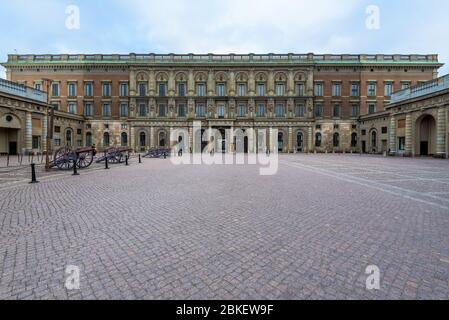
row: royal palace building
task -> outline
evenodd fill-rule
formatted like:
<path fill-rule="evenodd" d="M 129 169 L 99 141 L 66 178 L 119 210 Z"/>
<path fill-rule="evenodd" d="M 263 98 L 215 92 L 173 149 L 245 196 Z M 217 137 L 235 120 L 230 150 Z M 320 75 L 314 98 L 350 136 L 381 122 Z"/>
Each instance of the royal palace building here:
<path fill-rule="evenodd" d="M 87 55 L 9 55 L 8 61 L 2 64 L 6 69 L 7 80 L 18 83 L 21 87 L 49 93 L 48 100 L 55 113 L 53 148 L 65 145 L 77 146 L 94 145 L 101 149 L 116 146 L 129 146 L 137 151 L 171 146 L 179 142 L 170 135 L 177 128 L 189 133 L 188 139 L 191 146 L 195 123 L 201 123 L 202 129 L 215 129 L 221 132 L 240 129 L 244 131 L 251 129 L 268 134 L 277 132 L 277 147 L 279 152 L 387 152 L 401 154 L 447 154 L 447 104 L 434 97 L 445 106 L 428 109 L 418 101 L 407 104 L 417 89 L 436 81 L 441 64 L 437 55 L 322 55 L 308 54 L 188 55 L 167 54 Z M 41 109 L 30 109 L 12 106 L 3 98 L 0 102 L 0 135 L 4 142 L 0 142 L 0 151 L 5 153 L 21 150 L 37 152 L 46 150 L 47 123 Z M 224 150 L 235 150 L 235 139 L 230 139 L 223 135 L 222 144 Z M 16 148 L 10 138 L 2 137 L 16 134 Z M 416 115 L 408 113 L 410 108 L 420 109 Z M 428 140 L 427 146 L 420 141 L 424 138 Z M 14 127 L 6 118 L 15 120 Z M 273 148 L 268 140 L 265 148 Z M 411 141 L 416 133 L 421 137 Z M 401 97 L 394 100 L 396 91 Z M 426 130 L 434 125 L 436 130 Z M 255 149 L 262 147 L 256 143 Z"/>

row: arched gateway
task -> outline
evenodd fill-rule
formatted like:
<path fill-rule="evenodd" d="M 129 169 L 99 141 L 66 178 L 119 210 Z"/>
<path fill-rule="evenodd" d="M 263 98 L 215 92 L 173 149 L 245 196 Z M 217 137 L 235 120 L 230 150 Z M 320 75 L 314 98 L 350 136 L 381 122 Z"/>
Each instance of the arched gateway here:
<path fill-rule="evenodd" d="M 422 116 L 416 121 L 415 134 L 416 139 L 415 146 L 416 154 L 423 156 L 436 155 L 436 123 L 435 118 L 431 115 L 427 114 Z"/>

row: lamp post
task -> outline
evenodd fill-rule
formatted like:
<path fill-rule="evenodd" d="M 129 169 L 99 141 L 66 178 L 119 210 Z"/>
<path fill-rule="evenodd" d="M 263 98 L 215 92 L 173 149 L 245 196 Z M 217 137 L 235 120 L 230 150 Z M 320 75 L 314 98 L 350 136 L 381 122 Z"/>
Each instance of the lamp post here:
<path fill-rule="evenodd" d="M 41 79 L 46 82 L 47 100 L 47 115 L 46 113 L 47 121 L 47 127 L 46 146 L 47 144 L 46 156 L 45 169 L 47 173 L 50 169 L 50 160 L 49 155 L 52 151 L 52 147 L 51 144 L 53 137 L 53 109 L 50 105 L 50 84 L 52 80 L 50 79 Z"/>

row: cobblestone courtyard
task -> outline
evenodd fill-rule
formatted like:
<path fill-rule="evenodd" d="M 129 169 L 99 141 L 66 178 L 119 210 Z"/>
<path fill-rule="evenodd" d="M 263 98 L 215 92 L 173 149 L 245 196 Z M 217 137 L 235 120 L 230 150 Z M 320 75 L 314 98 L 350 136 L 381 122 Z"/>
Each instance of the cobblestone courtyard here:
<path fill-rule="evenodd" d="M 140 166 L 134 158 L 129 168 L 121 165 L 108 170 L 95 169 L 81 172 L 81 176 L 73 177 L 68 173 L 44 177 L 39 184 L 31 185 L 21 179 L 0 184 L 0 299 L 316 299 L 449 299 L 449 160 L 388 158 L 352 155 L 280 155 L 280 170 L 276 176 L 260 176 L 258 166 L 175 166 L 168 160 L 146 160 Z M 69 291 L 65 289 L 65 270 L 68 265 L 80 266 L 81 272 L 81 290 Z M 381 291 L 368 291 L 365 286 L 367 276 L 364 271 L 369 264 L 379 266 L 381 273 Z"/>

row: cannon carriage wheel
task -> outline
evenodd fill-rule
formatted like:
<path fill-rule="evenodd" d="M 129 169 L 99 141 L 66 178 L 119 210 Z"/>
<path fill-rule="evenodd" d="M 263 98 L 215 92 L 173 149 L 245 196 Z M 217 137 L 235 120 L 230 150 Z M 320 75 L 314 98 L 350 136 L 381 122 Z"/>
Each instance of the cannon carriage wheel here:
<path fill-rule="evenodd" d="M 90 151 L 88 152 L 84 152 L 79 154 L 78 157 L 78 162 L 77 164 L 78 168 L 83 169 L 88 167 L 93 163 L 94 159 L 94 151 Z"/>
<path fill-rule="evenodd" d="M 54 159 L 54 164 L 61 170 L 68 170 L 73 169 L 74 164 L 75 160 L 74 152 L 68 147 L 62 147 L 55 152 Z"/>

